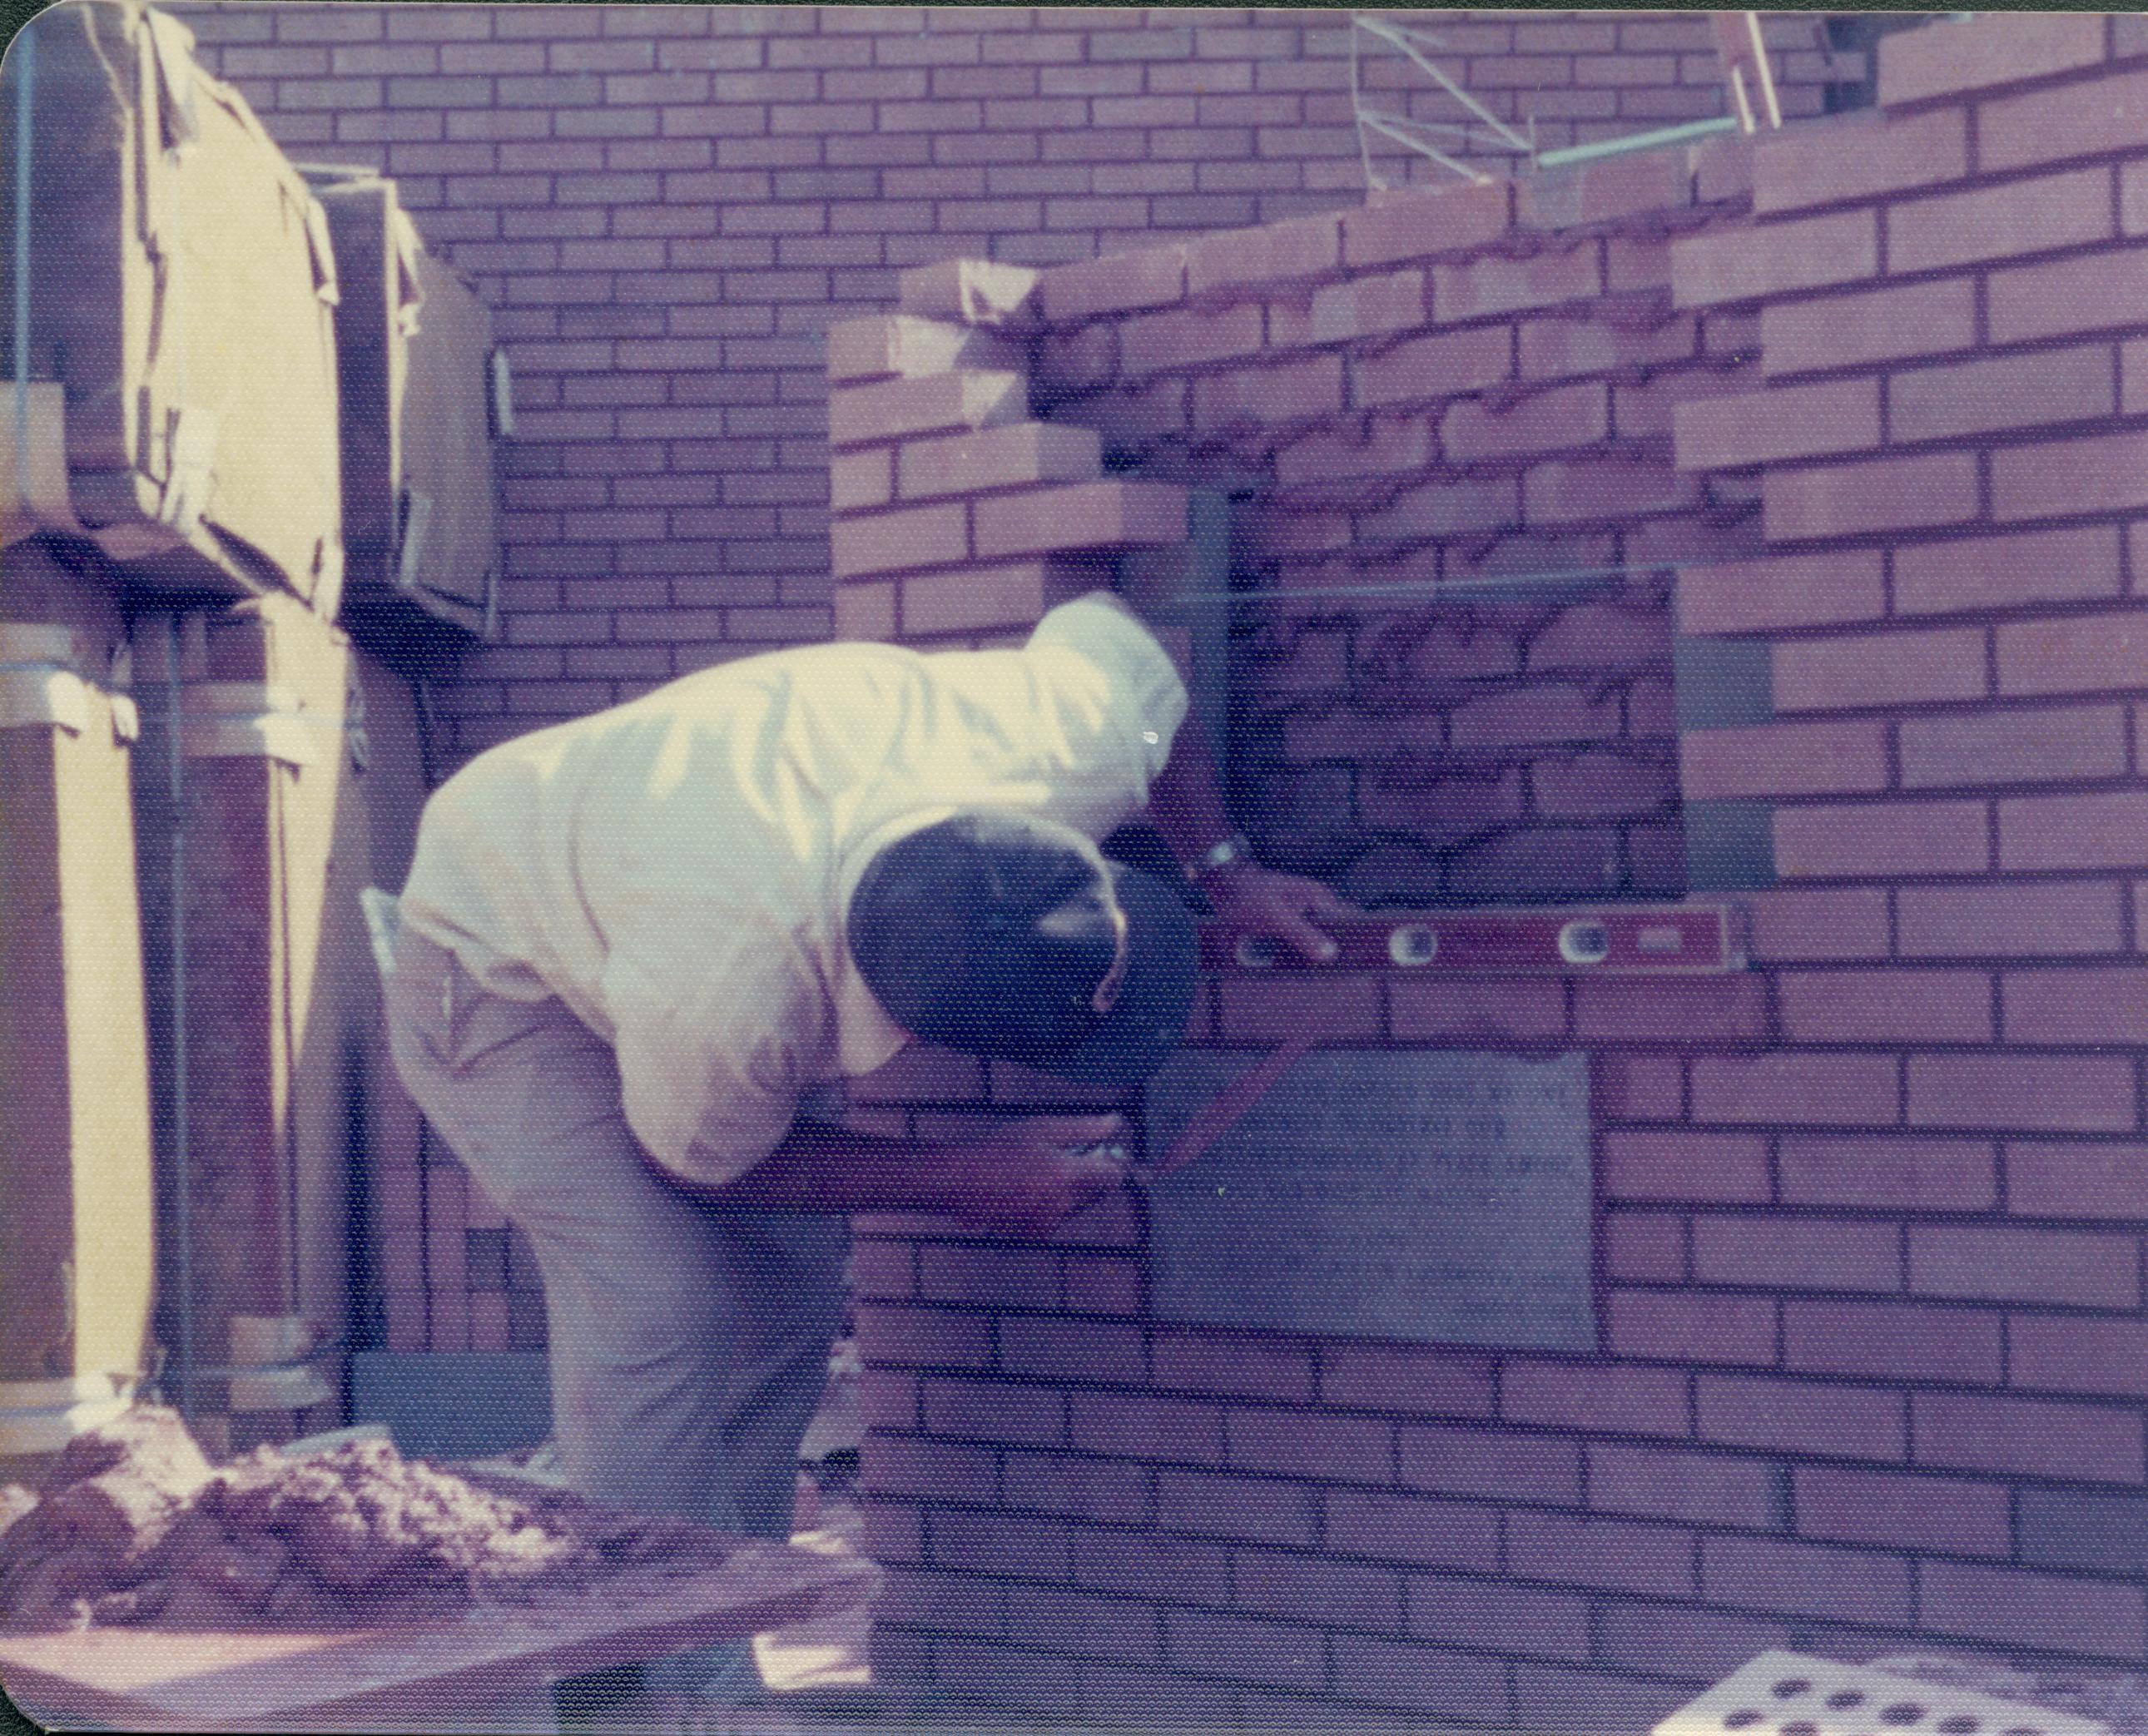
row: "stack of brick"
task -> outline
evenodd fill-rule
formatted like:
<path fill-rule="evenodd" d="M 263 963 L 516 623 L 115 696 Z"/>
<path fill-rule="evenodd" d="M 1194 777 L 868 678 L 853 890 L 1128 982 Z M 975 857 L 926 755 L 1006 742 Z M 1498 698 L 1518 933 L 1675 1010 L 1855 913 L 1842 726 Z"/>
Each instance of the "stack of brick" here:
<path fill-rule="evenodd" d="M 2142 1093 L 2148 807 L 2139 793 L 2148 469 L 2141 237 L 2148 233 L 2148 33 L 2128 18 L 1955 23 L 1890 38 L 1883 53 L 1884 121 L 1805 130 L 1742 151 L 1600 164 L 1580 185 L 1454 191 L 1043 273 L 1031 354 L 1046 432 L 1094 429 L 1110 474 L 1243 495 L 1237 566 L 1257 584 L 1346 593 L 1402 574 L 1433 582 L 1577 562 L 1679 567 L 1684 822 L 1700 816 L 1709 860 L 1780 883 L 1753 894 L 1753 970 L 1684 983 L 1368 974 L 1313 987 L 1245 975 L 1209 985 L 1194 1035 L 1249 1046 L 1294 1031 L 1317 992 L 1348 1041 L 1591 1056 L 1603 1352 L 1572 1357 L 1172 1325 L 1147 1314 L 1140 1214 L 1115 1205 L 1038 1248 L 963 1241 L 923 1219 L 866 1221 L 859 1257 L 873 1548 L 894 1570 L 876 1643 L 888 1675 L 1099 1718 L 1419 1723 L 1427 1715 L 1635 1730 L 1770 1645 L 1857 1657 L 1937 1642 L 2148 1663 L 2139 1537 L 2148 1523 Z M 851 630 L 911 634 L 906 573 L 984 569 L 959 513 L 936 544 L 876 545 Z M 886 1125 L 956 1125 L 991 1081 L 951 1056 L 881 1092 Z M 1614 674 L 1631 657 L 1599 602 L 1554 610 Z M 1277 657 L 1249 634 L 1233 677 L 1257 710 Z M 1009 631 L 1039 587 L 932 632 Z M 1368 715 L 1354 772 L 1361 815 L 1367 764 L 1393 720 Z M 1412 647 L 1470 639 L 1435 607 Z M 1557 704 L 1516 679 L 1517 730 Z M 900 493 L 855 509 L 900 517 Z"/>

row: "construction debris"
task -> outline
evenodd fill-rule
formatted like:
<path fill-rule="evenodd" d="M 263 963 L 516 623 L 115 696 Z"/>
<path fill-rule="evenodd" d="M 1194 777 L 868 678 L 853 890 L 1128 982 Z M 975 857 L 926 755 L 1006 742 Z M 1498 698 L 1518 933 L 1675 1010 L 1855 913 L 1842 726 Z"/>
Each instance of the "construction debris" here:
<path fill-rule="evenodd" d="M 390 1441 L 364 1438 L 295 1460 L 267 1447 L 220 1468 L 209 1465 L 175 1411 L 145 1405 L 70 1442 L 27 1508 L 19 1492 L 0 1492 L 0 1513 L 20 1512 L 0 1533 L 0 1624 L 40 1630 L 126 1625 L 171 1629 L 345 1628 L 453 1617 L 480 1604 L 578 1591 L 615 1569 L 668 1559 L 713 1565 L 724 1553 L 695 1527 L 613 1516 L 564 1491 L 493 1487 L 401 1457 Z"/>

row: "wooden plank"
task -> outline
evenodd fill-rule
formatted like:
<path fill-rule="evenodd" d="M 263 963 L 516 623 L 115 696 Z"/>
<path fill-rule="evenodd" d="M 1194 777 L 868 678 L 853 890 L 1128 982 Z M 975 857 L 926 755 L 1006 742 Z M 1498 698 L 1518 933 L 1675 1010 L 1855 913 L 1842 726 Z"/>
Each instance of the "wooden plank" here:
<path fill-rule="evenodd" d="M 59 1633 L 0 1633 L 0 1682 L 24 1714 L 45 1725 L 76 1726 L 84 1720 L 142 1731 L 407 1732 L 444 1708 L 499 1699 L 559 1678 L 657 1658 L 674 1651 L 831 1614 L 868 1598 L 881 1572 L 861 1557 L 826 1555 L 773 1543 L 742 1542 L 715 1568 L 627 1571 L 575 1595 L 487 1607 L 453 1620 L 343 1632 L 178 1633 L 117 1628 Z"/>

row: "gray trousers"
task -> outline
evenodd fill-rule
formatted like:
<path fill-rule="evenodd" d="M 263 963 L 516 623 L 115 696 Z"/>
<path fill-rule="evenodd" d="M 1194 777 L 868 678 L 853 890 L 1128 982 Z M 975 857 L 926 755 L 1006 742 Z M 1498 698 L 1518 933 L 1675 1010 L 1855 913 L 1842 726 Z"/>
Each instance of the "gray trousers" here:
<path fill-rule="evenodd" d="M 848 1224 L 841 1216 L 735 1210 L 714 1205 L 670 1182 L 640 1146 L 625 1119 L 611 1048 L 557 1000 L 519 1003 L 484 991 L 449 953 L 405 926 L 397 939 L 384 993 L 394 1061 L 418 1106 L 484 1192 L 527 1236 L 541 1269 L 546 1299 L 555 1439 L 575 1490 L 640 1512 L 684 1517 L 737 1533 L 780 1539 L 788 1535 L 799 1444 L 822 1393 L 830 1342 L 841 1327 Z"/>

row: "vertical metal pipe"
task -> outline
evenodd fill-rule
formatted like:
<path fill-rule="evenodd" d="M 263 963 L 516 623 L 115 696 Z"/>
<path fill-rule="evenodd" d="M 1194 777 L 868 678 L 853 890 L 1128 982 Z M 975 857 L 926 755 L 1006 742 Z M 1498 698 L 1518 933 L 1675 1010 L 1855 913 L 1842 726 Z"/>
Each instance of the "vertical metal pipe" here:
<path fill-rule="evenodd" d="M 176 1323 L 178 1408 L 190 1421 L 194 1414 L 196 1359 L 193 1332 L 196 1299 L 193 1266 L 188 1114 L 189 1098 L 185 929 L 185 792 L 181 702 L 179 616 L 173 611 L 165 614 L 168 754 L 171 810 L 169 857 L 173 1112 L 171 1124 L 174 1183 L 173 1193 L 178 1298 Z"/>

